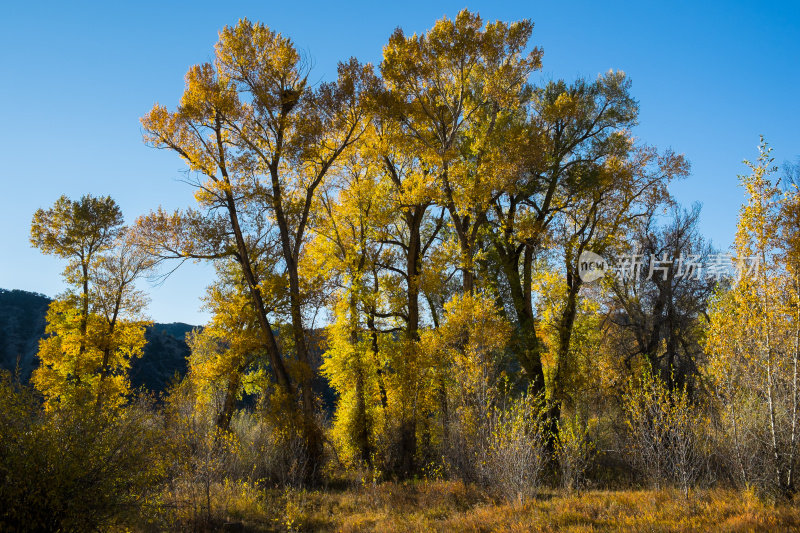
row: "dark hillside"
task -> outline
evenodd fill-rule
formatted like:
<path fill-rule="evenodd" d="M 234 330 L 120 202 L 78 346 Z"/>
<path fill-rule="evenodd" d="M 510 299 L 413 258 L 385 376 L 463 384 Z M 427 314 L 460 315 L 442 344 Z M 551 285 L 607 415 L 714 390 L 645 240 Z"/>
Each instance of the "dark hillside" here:
<path fill-rule="evenodd" d="M 0 289 L 0 368 L 14 372 L 18 366 L 22 381 L 27 382 L 38 363 L 36 357 L 39 339 L 45 334 L 45 317 L 50 299 L 43 295 L 26 291 Z M 195 327 L 182 323 L 160 324 L 156 323 L 146 331 L 147 344 L 142 357 L 133 362 L 131 370 L 131 381 L 134 388 L 142 386 L 153 392 L 162 392 L 176 374 L 183 376 L 186 371 L 186 359 L 189 354 L 189 349 L 185 341 L 185 335 Z"/>

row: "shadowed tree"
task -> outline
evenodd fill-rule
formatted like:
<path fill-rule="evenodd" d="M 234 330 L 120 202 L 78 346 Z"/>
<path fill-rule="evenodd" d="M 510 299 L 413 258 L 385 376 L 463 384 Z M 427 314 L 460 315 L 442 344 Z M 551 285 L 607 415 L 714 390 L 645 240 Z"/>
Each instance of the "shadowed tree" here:
<path fill-rule="evenodd" d="M 580 195 L 591 195 L 592 177 L 600 174 L 581 171 L 599 165 L 611 157 L 624 157 L 629 149 L 627 129 L 635 124 L 638 111 L 637 104 L 629 94 L 630 83 L 621 72 L 609 72 L 591 83 L 581 79 L 570 85 L 563 81 L 550 82 L 535 91 L 518 148 L 509 154 L 517 167 L 516 180 L 494 202 L 492 209 L 492 241 L 508 287 L 516 320 L 514 351 L 536 394 L 544 394 L 545 384 L 541 356 L 543 347 L 539 338 L 533 308 L 532 267 L 537 257 L 543 258 L 552 242 L 552 224 L 564 210 L 577 202 Z"/>

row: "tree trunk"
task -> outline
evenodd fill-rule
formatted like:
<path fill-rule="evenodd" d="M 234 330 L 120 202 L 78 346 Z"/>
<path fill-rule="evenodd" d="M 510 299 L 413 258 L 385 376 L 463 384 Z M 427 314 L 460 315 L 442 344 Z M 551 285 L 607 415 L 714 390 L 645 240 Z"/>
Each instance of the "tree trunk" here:
<path fill-rule="evenodd" d="M 512 342 L 512 347 L 531 384 L 532 392 L 536 395 L 545 395 L 545 382 L 543 368 L 541 360 L 541 344 L 536 332 L 536 327 L 531 303 L 532 295 L 531 275 L 532 263 L 532 247 L 515 247 L 495 241 L 495 245 L 502 268 L 508 283 L 517 319 L 517 325 Z M 527 251 L 523 259 L 524 284 L 520 274 L 519 263 L 523 250 Z"/>
<path fill-rule="evenodd" d="M 280 354 L 272 328 L 267 316 L 266 308 L 258 285 L 258 281 L 252 269 L 249 250 L 245 242 L 239 223 L 235 201 L 231 193 L 227 192 L 226 197 L 229 216 L 236 241 L 238 254 L 237 258 L 242 270 L 243 275 L 246 280 L 262 333 L 265 348 L 268 354 L 271 367 L 277 383 L 281 386 L 290 397 L 294 398 L 294 390 Z"/>
<path fill-rule="evenodd" d="M 110 372 L 111 339 L 115 331 L 117 319 L 120 311 L 123 287 L 122 287 L 116 296 L 114 309 L 111 320 L 109 322 L 109 327 L 106 333 L 106 337 L 98 389 L 98 395 L 96 401 L 96 410 L 98 413 L 101 409 L 105 398 L 104 383 Z"/>
<path fill-rule="evenodd" d="M 560 414 L 565 401 L 564 387 L 565 375 L 570 353 L 571 337 L 577 312 L 578 294 L 581 285 L 581 281 L 571 266 L 572 258 L 568 253 L 566 262 L 567 268 L 566 282 L 568 287 L 567 298 L 559 321 L 558 330 L 559 337 L 557 350 L 556 371 L 553 379 L 551 395 L 549 401 L 546 425 L 548 429 L 548 448 L 551 452 L 555 451 L 555 447 L 558 437 Z"/>
<path fill-rule="evenodd" d="M 364 379 L 364 372 L 361 364 L 358 364 L 356 371 L 355 390 L 356 388 L 356 407 L 355 442 L 362 461 L 371 468 L 372 464 L 372 455 L 369 438 L 370 428 L 366 406 Z"/>
<path fill-rule="evenodd" d="M 362 461 L 371 467 L 371 451 L 369 441 L 369 435 L 370 431 L 366 405 L 365 388 L 365 381 L 362 357 L 359 351 L 359 347 L 358 310 L 354 293 L 351 293 L 350 300 L 350 316 L 351 324 L 350 341 L 351 347 L 355 354 L 355 375 L 356 411 L 355 417 L 354 440 Z"/>
<path fill-rule="evenodd" d="M 371 348 L 374 360 L 376 364 L 376 371 L 382 408 L 386 409 L 388 402 L 387 393 L 383 374 L 383 370 L 381 367 L 379 356 L 378 333 L 375 324 L 375 311 L 373 307 L 369 312 L 367 319 L 367 327 L 370 332 Z"/>
<path fill-rule="evenodd" d="M 282 252 L 289 278 L 291 325 L 297 360 L 300 364 L 298 380 L 299 384 L 303 423 L 303 433 L 311 472 L 316 472 L 321 464 L 323 452 L 323 442 L 322 433 L 315 416 L 315 406 L 313 388 L 313 374 L 302 321 L 302 306 L 297 259 L 302 235 L 297 235 L 293 248 L 286 216 L 283 210 L 280 181 L 279 182 L 277 165 L 273 164 L 270 168 L 273 192 L 272 205 L 280 234 Z"/>
<path fill-rule="evenodd" d="M 425 208 L 417 205 L 413 210 L 408 210 L 406 214 L 407 224 L 409 228 L 409 240 L 406 270 L 408 289 L 407 306 L 408 321 L 406 333 L 409 340 L 414 341 L 419 340 L 419 298 L 420 294 L 419 287 L 421 244 L 421 226 Z"/>
<path fill-rule="evenodd" d="M 238 369 L 230 375 L 228 382 L 224 401 L 222 409 L 217 417 L 216 424 L 219 429 L 223 431 L 228 431 L 238 395 L 241 382 L 241 374 Z"/>

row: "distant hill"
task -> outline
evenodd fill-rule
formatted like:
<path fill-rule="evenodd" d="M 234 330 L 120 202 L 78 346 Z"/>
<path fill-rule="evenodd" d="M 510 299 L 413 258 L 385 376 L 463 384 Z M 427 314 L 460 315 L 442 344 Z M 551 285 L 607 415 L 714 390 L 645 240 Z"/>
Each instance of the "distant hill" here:
<path fill-rule="evenodd" d="M 44 336 L 46 311 L 52 299 L 40 294 L 26 291 L 0 289 L 0 368 L 12 371 L 19 367 L 21 380 L 27 382 L 38 363 L 36 356 L 39 339 Z M 186 373 L 189 350 L 184 338 L 195 326 L 182 323 L 161 324 L 156 323 L 147 329 L 145 336 L 147 341 L 142 357 L 133 361 L 131 369 L 131 383 L 135 389 L 142 386 L 153 392 L 162 392 L 176 375 L 182 376 Z"/>
<path fill-rule="evenodd" d="M 46 323 L 45 318 L 51 299 L 41 294 L 26 291 L 0 289 L 0 368 L 13 372 L 19 366 L 21 380 L 26 383 L 39 362 L 36 356 L 39 341 L 44 335 Z M 152 392 L 163 392 L 177 377 L 183 377 L 187 370 L 187 360 L 190 350 L 185 340 L 187 334 L 197 327 L 183 323 L 155 324 L 147 328 L 145 335 L 147 343 L 143 355 L 132 362 L 130 376 L 133 389 L 143 387 Z M 321 397 L 324 411 L 328 416 L 332 415 L 336 396 L 326 379 L 317 373 L 313 383 L 314 392 Z M 322 354 L 324 350 L 324 330 L 316 330 L 310 333 L 309 343 L 311 363 L 316 371 L 322 363 Z"/>
<path fill-rule="evenodd" d="M 27 381 L 36 365 L 35 361 L 35 355 L 38 349 L 38 341 L 43 336 L 45 328 L 45 315 L 51 300 L 44 295 L 20 290 L 8 290 L 0 289 L 0 368 L 14 371 L 18 366 L 23 380 Z"/>

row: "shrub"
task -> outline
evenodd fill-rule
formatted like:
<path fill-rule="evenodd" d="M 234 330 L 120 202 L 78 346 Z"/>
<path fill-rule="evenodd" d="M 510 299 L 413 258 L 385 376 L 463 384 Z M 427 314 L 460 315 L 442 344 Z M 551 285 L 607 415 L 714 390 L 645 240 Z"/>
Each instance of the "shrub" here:
<path fill-rule="evenodd" d="M 97 411 L 94 405 L 61 407 L 57 406 L 47 411 L 42 409 L 40 399 L 28 388 L 12 382 L 6 374 L 0 378 L 0 499 L 0 531 L 86 531 L 124 522 L 140 512 L 160 486 L 164 472 L 162 457 L 162 437 L 149 406 L 143 401 L 113 412 Z"/>
<path fill-rule="evenodd" d="M 586 480 L 585 475 L 591 464 L 595 454 L 595 448 L 589 437 L 588 425 L 582 422 L 577 415 L 573 418 L 559 421 L 559 429 L 556 439 L 556 457 L 558 461 L 561 486 L 568 491 L 581 488 Z"/>
<path fill-rule="evenodd" d="M 477 483 L 508 499 L 522 500 L 534 495 L 540 486 L 544 469 L 547 463 L 546 443 L 541 404 L 530 395 L 524 395 L 503 406 L 494 407 L 484 410 L 463 408 L 458 411 L 450 427 L 450 437 L 446 457 L 450 473 L 465 481 Z"/>
<path fill-rule="evenodd" d="M 644 476 L 659 489 L 663 483 L 676 483 L 686 494 L 702 473 L 705 459 L 701 443 L 707 425 L 697 406 L 691 402 L 686 388 L 670 390 L 662 380 L 646 368 L 637 379 L 631 379 L 623 398 L 630 441 L 630 449 L 635 465 Z"/>
<path fill-rule="evenodd" d="M 535 495 L 541 483 L 542 474 L 547 464 L 546 442 L 541 406 L 527 394 L 511 402 L 505 409 L 496 409 L 491 437 L 488 467 L 483 476 L 490 486 L 497 487 L 506 498 L 520 500 Z"/>

